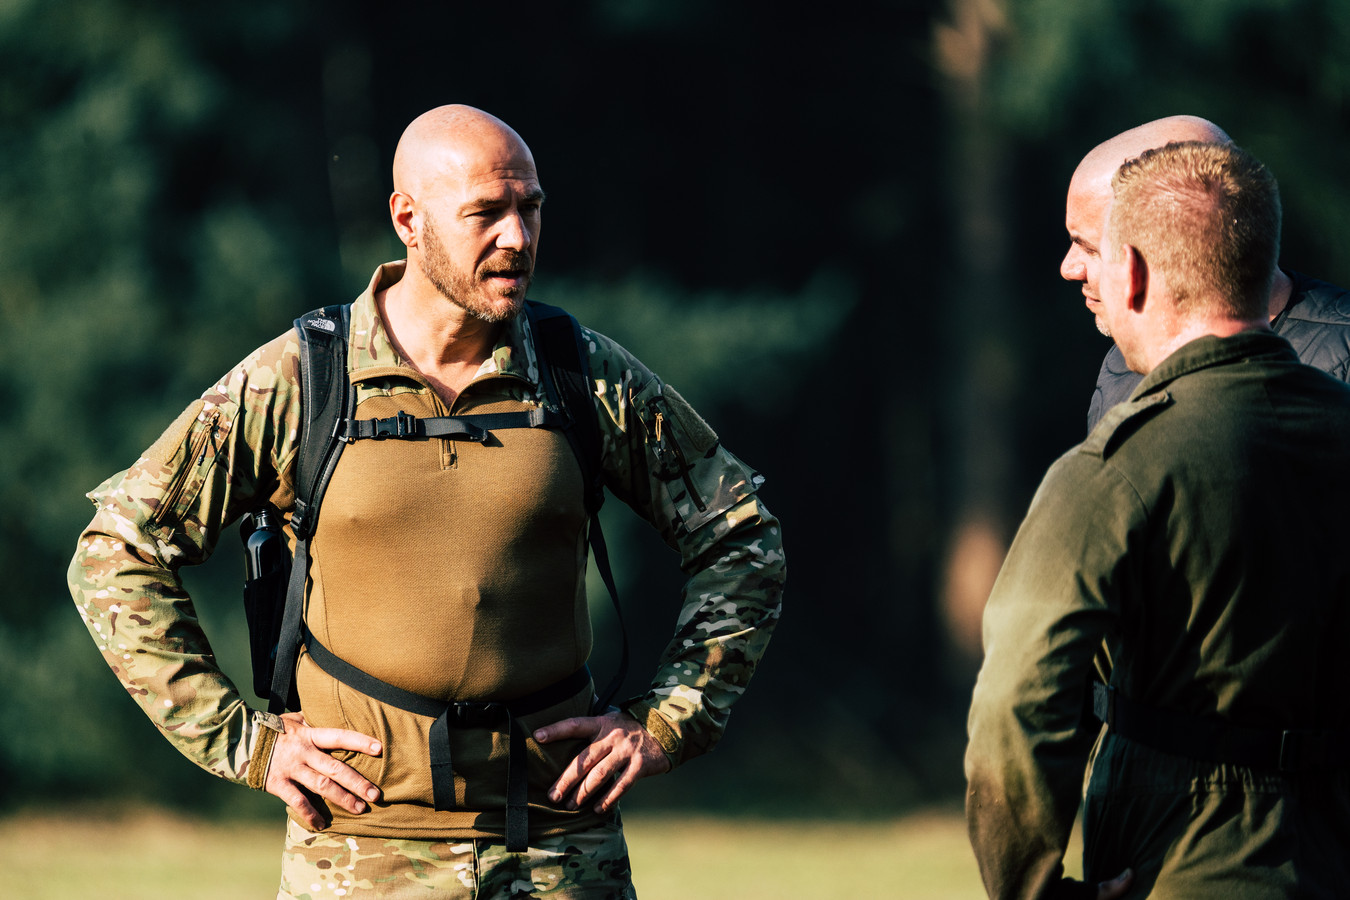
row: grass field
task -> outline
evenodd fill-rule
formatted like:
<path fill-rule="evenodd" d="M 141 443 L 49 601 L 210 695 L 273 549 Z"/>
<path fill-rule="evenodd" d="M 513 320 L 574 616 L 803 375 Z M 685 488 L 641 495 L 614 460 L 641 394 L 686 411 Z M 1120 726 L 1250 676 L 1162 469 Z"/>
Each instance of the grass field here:
<path fill-rule="evenodd" d="M 747 820 L 645 813 L 625 817 L 636 883 L 641 900 L 757 900 L 761 898 L 955 900 L 983 897 L 959 810 L 945 808 L 882 821 Z M 232 900 L 275 897 L 283 831 L 281 824 L 216 824 L 149 811 L 115 817 L 46 810 L 0 819 L 0 896 L 9 900 Z"/>

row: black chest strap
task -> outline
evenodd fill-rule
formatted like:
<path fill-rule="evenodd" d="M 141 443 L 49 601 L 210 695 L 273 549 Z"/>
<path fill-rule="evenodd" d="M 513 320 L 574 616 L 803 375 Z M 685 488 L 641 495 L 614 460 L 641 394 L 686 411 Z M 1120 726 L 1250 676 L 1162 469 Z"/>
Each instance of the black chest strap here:
<path fill-rule="evenodd" d="M 397 439 L 410 440 L 440 438 L 483 443 L 493 430 L 521 428 L 560 428 L 566 421 L 561 414 L 543 407 L 522 411 L 419 418 L 402 411 L 393 417 L 365 419 L 343 419 L 335 426 L 335 436 L 348 443 L 365 439 Z"/>
<path fill-rule="evenodd" d="M 450 738 L 450 729 L 485 728 L 506 732 L 509 741 L 505 841 L 509 852 L 524 852 L 528 845 L 528 782 L 526 744 L 528 736 L 518 719 L 566 701 L 591 687 L 591 674 L 585 666 L 560 681 L 520 698 L 507 701 L 444 701 L 407 691 L 375 677 L 333 654 L 306 630 L 305 646 L 314 662 L 329 675 L 346 685 L 383 703 L 433 720 L 428 739 L 434 806 L 437 811 L 456 809 Z"/>

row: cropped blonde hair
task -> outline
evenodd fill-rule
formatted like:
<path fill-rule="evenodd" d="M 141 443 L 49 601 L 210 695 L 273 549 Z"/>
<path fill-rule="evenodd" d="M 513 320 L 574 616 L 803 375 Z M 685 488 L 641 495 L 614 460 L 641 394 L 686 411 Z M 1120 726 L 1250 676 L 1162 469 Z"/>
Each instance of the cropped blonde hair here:
<path fill-rule="evenodd" d="M 1162 275 L 1180 311 L 1217 311 L 1245 320 L 1265 314 L 1280 249 L 1281 206 L 1276 179 L 1262 163 L 1234 144 L 1180 142 L 1149 150 L 1123 164 L 1112 177 L 1113 199 L 1106 236 L 1113 255 L 1126 245 L 1133 246 L 1153 273 Z"/>

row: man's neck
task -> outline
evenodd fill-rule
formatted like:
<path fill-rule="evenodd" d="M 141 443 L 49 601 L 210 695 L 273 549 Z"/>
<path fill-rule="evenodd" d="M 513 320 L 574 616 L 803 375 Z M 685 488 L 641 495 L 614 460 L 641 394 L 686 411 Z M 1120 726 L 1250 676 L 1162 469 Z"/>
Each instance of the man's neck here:
<path fill-rule="evenodd" d="M 462 391 L 491 353 L 501 335 L 504 324 L 486 322 L 471 316 L 459 306 L 446 298 L 423 278 L 417 277 L 410 266 L 409 274 L 375 297 L 377 308 L 391 344 L 403 359 L 426 378 L 448 404 Z"/>
<path fill-rule="evenodd" d="M 1146 374 L 1186 344 L 1205 336 L 1228 337 L 1247 331 L 1270 331 L 1269 322 L 1263 318 L 1251 319 L 1241 319 L 1225 317 L 1207 316 L 1182 322 L 1170 338 L 1158 342 L 1152 347 L 1147 370 L 1142 374 Z"/>

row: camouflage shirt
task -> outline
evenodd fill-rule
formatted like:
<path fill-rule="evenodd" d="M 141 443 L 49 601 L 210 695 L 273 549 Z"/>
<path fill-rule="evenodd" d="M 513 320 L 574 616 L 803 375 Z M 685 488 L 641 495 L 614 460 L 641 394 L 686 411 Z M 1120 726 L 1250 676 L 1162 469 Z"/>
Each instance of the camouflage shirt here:
<path fill-rule="evenodd" d="M 300 417 L 299 348 L 292 331 L 259 348 L 186 409 L 136 463 L 88 493 L 97 513 L 81 537 L 68 576 L 77 609 L 109 665 L 156 726 L 189 759 L 216 775 L 260 787 L 270 743 L 262 715 L 251 710 L 231 680 L 220 670 L 180 577 L 181 566 L 201 563 L 210 555 L 224 530 L 241 515 L 269 502 L 287 513 L 293 506 Z M 584 329 L 602 441 L 602 464 L 607 485 L 677 550 L 688 575 L 675 633 L 646 692 L 626 705 L 678 764 L 713 748 L 725 726 L 729 708 L 748 683 L 778 617 L 786 567 L 778 524 L 755 495 L 762 478 L 721 446 L 715 434 L 679 395 L 621 347 L 598 333 Z M 382 265 L 353 307 L 348 359 L 349 369 L 406 368 L 385 333 L 373 297 L 403 276 L 403 262 Z M 542 403 L 533 339 L 523 315 L 508 325 L 474 379 L 513 374 L 523 401 Z"/>

